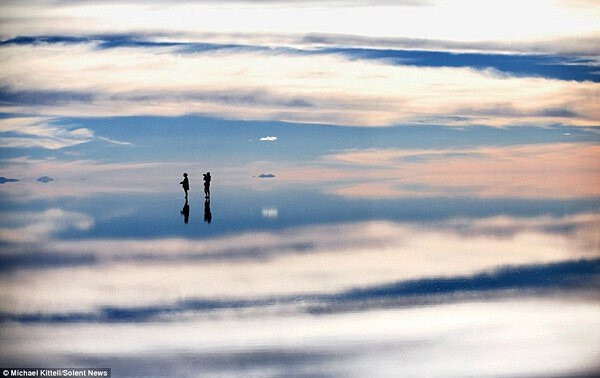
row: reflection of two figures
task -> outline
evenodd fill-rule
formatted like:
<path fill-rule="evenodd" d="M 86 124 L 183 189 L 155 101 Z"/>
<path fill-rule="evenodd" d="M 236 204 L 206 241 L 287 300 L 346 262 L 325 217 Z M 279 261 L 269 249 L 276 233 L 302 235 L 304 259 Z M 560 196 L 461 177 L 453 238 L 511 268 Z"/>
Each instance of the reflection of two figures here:
<path fill-rule="evenodd" d="M 210 207 L 210 198 L 206 198 L 205 200 L 204 209 L 204 221 L 210 224 L 212 220 L 212 215 Z M 189 219 L 190 208 L 187 197 L 186 199 L 183 208 L 180 213 L 184 216 L 184 223 L 188 225 Z"/>
<path fill-rule="evenodd" d="M 212 219 L 212 216 L 210 206 L 210 188 L 211 176 L 210 172 L 205 173 L 207 174 L 203 174 L 204 186 L 205 199 L 204 214 L 204 221 L 210 224 Z M 183 174 L 184 179 L 180 183 L 185 193 L 185 203 L 180 213 L 184 216 L 184 222 L 187 224 L 189 221 L 189 217 L 190 207 L 188 201 L 188 192 L 190 187 L 189 184 L 188 173 Z"/>

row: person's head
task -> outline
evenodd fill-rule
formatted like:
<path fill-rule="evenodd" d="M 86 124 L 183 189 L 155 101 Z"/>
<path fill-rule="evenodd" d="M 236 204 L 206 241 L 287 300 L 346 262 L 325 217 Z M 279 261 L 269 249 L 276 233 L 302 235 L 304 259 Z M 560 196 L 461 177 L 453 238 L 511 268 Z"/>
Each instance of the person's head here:
<path fill-rule="evenodd" d="M 186 177 L 189 175 L 187 173 L 183 173 L 183 176 Z"/>
<path fill-rule="evenodd" d="M 207 176 L 210 176 L 210 172 L 207 172 Z"/>

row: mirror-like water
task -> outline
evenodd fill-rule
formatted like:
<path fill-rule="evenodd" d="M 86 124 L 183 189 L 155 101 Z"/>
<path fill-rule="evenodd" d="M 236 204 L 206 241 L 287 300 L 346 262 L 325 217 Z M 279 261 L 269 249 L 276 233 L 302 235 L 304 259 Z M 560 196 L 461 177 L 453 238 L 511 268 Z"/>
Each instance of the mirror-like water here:
<path fill-rule="evenodd" d="M 457 146 L 452 153 L 432 146 L 423 149 L 389 148 L 354 149 L 351 137 L 345 150 L 324 145 L 310 162 L 292 152 L 282 154 L 284 161 L 257 160 L 255 155 L 272 144 L 230 155 L 231 160 L 201 162 L 149 160 L 141 151 L 137 162 L 124 162 L 117 155 L 101 160 L 92 146 L 78 151 L 95 160 L 64 157 L 6 161 L 4 168 L 20 180 L 2 184 L 0 317 L 4 345 L 0 361 L 53 366 L 110 366 L 118 376 L 270 375 L 298 375 L 309 374 L 368 376 L 392 371 L 415 375 L 428 370 L 433 375 L 462 375 L 468 360 L 470 375 L 516 375 L 583 372 L 594 370 L 600 326 L 599 316 L 600 254 L 598 235 L 600 205 L 593 186 L 577 187 L 586 174 L 585 149 L 596 149 L 586 143 L 512 143 L 475 147 Z M 202 172 L 212 170 L 211 200 L 202 193 Z M 189 171 L 190 191 L 187 201 L 179 184 L 181 171 Z M 454 134 L 456 144 L 469 145 L 463 134 Z M 42 167 L 52 180 L 35 180 Z M 439 133 L 452 137 L 453 131 L 440 128 Z M 577 153 L 569 158 L 561 155 L 564 151 Z M 400 132 L 391 128 L 390 138 Z"/>

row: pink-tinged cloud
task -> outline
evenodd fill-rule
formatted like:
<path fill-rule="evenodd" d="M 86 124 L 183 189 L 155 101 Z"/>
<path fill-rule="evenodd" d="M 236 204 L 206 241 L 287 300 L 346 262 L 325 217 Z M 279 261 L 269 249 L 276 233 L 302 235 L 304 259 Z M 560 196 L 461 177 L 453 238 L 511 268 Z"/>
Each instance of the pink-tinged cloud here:
<path fill-rule="evenodd" d="M 411 196 L 461 195 L 491 197 L 566 198 L 596 196 L 600 195 L 600 145 L 558 143 L 502 147 L 492 147 L 458 150 L 365 150 L 344 152 L 326 157 L 332 163 L 342 164 L 344 171 L 337 174 L 317 169 L 309 176 L 319 180 L 325 177 L 345 178 L 350 184 L 335 188 L 333 192 L 342 196 L 384 198 Z"/>

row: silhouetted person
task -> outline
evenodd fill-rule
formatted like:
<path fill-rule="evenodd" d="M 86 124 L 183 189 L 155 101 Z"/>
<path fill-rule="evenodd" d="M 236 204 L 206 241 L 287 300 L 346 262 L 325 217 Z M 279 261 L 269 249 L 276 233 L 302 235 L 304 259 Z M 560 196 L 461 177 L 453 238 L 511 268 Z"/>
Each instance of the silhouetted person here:
<path fill-rule="evenodd" d="M 210 198 L 207 197 L 205 200 L 204 211 L 204 221 L 210 224 L 212 219 L 212 216 L 210 206 Z"/>
<path fill-rule="evenodd" d="M 204 191 L 206 198 L 210 197 L 210 187 L 211 177 L 210 172 L 205 173 L 207 174 L 203 174 L 204 180 Z"/>
<path fill-rule="evenodd" d="M 187 173 L 183 173 L 184 179 L 180 183 L 182 186 L 185 193 L 185 197 L 187 200 L 188 196 L 189 186 L 189 182 Z"/>
<path fill-rule="evenodd" d="M 188 224 L 189 218 L 190 207 L 189 206 L 187 197 L 183 208 L 180 213 L 184 216 L 184 223 L 187 224 Z"/>

